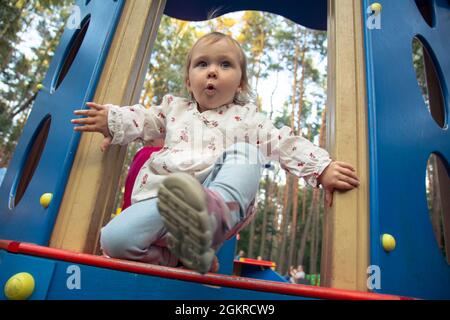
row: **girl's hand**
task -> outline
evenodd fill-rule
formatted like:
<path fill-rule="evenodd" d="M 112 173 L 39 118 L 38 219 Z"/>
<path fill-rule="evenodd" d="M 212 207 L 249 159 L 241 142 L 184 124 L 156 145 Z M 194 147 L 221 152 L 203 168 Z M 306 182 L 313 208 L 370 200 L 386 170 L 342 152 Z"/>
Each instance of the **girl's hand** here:
<path fill-rule="evenodd" d="M 87 102 L 86 105 L 91 109 L 87 110 L 75 110 L 74 113 L 76 115 L 87 116 L 84 118 L 72 119 L 71 123 L 80 125 L 73 128 L 75 131 L 90 132 L 97 132 L 102 133 L 105 138 L 104 139 L 100 147 L 102 151 L 106 150 L 112 141 L 112 137 L 108 129 L 108 107 L 104 105 L 97 104 L 92 102 Z"/>
<path fill-rule="evenodd" d="M 333 198 L 333 193 L 335 189 L 340 190 L 350 190 L 359 186 L 359 180 L 355 172 L 355 169 L 349 164 L 344 162 L 332 161 L 326 168 L 318 178 L 318 182 L 322 184 L 325 190 L 325 201 L 327 205 L 331 207 Z"/>

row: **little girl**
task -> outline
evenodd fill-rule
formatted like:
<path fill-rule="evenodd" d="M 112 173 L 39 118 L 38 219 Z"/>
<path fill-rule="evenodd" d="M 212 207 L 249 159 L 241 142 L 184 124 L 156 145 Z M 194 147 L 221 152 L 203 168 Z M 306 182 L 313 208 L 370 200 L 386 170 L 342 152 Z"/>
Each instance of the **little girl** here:
<path fill-rule="evenodd" d="M 237 231 L 253 207 L 264 164 L 267 159 L 279 161 L 287 172 L 304 178 L 314 188 L 321 184 L 326 191 L 326 201 L 330 206 L 334 189 L 349 190 L 358 186 L 359 182 L 354 169 L 348 164 L 331 160 L 328 153 L 300 136 L 294 136 L 289 127 L 278 129 L 258 111 L 256 106 L 248 102 L 249 92 L 246 57 L 238 42 L 223 33 L 213 32 L 202 37 L 195 43 L 187 57 L 185 84 L 192 97 L 187 99 L 166 95 L 160 105 L 147 109 L 140 105 L 123 107 L 87 103 L 89 110 L 76 110 L 75 114 L 87 117 L 72 120 L 77 131 L 102 133 L 105 137 L 101 146 L 103 151 L 111 144 L 125 145 L 136 139 L 148 140 L 164 138 L 164 147 L 158 152 L 153 154 L 140 170 L 133 188 L 132 205 L 112 220 L 102 229 L 100 242 L 103 252 L 110 257 L 128 259 L 169 266 L 176 266 L 179 260 L 187 267 L 202 273 L 207 272 L 216 260 L 215 252 L 230 234 Z"/>

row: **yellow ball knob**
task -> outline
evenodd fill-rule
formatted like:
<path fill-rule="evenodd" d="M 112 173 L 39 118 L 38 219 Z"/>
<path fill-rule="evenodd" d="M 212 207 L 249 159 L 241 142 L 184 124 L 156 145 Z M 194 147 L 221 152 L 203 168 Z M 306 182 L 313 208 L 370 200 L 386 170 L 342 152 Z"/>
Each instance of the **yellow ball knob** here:
<path fill-rule="evenodd" d="M 35 282 L 33 277 L 31 274 L 24 272 L 15 275 L 10 278 L 6 283 L 4 289 L 4 293 L 7 299 L 12 300 L 25 300 L 29 298 L 32 294 L 34 290 L 35 286 Z"/>
<path fill-rule="evenodd" d="M 41 203 L 42 207 L 47 208 L 49 205 L 51 201 L 53 196 L 52 193 L 44 193 L 40 198 L 40 205 Z"/>
<path fill-rule="evenodd" d="M 382 8 L 382 5 L 380 3 L 374 2 L 376 3 L 372 3 L 370 7 L 372 11 L 376 12 L 375 13 L 375 15 L 377 15 L 381 12 Z"/>
<path fill-rule="evenodd" d="M 394 250 L 396 246 L 396 242 L 395 238 L 392 235 L 388 234 L 383 234 L 382 237 L 382 245 L 385 251 L 389 252 Z"/>
<path fill-rule="evenodd" d="M 37 84 L 36 87 L 37 90 L 40 90 L 45 87 L 41 84 Z"/>

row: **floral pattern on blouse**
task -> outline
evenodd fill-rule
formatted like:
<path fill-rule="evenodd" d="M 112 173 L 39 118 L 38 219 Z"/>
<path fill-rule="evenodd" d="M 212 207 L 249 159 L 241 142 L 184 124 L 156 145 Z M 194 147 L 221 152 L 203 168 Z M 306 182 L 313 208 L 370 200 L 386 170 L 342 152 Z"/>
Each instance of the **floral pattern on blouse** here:
<path fill-rule="evenodd" d="M 208 176 L 220 155 L 235 142 L 246 142 L 257 146 L 267 159 L 279 161 L 283 169 L 290 173 L 303 178 L 313 187 L 318 187 L 317 179 L 331 161 L 328 152 L 300 136 L 295 136 L 292 130 L 287 126 L 277 129 L 265 115 L 258 112 L 256 106 L 249 103 L 244 106 L 232 104 L 225 105 L 213 110 L 207 110 L 201 113 L 197 109 L 197 104 L 187 99 L 166 95 L 163 99 L 161 105 L 148 108 L 138 105 L 121 107 L 113 105 L 108 105 L 108 128 L 113 138 L 111 143 L 125 145 L 137 139 L 148 140 L 165 138 L 164 148 L 152 155 L 138 173 L 132 194 L 132 203 L 156 196 L 158 188 L 164 177 L 173 172 L 185 172 L 194 176 L 201 181 Z"/>

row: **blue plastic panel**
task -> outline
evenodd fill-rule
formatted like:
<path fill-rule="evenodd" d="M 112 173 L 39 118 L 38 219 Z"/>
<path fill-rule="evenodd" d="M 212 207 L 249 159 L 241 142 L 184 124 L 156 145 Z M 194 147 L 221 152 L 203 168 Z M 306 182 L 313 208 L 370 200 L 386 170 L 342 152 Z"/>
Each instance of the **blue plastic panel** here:
<path fill-rule="evenodd" d="M 369 119 L 370 181 L 371 243 L 371 263 L 381 267 L 381 288 L 379 292 L 428 298 L 450 298 L 450 268 L 437 245 L 433 232 L 427 206 L 425 179 L 427 160 L 433 152 L 437 152 L 446 163 L 448 175 L 450 156 L 450 134 L 447 128 L 441 129 L 433 119 L 425 104 L 417 81 L 412 59 L 412 41 L 415 36 L 420 36 L 429 48 L 439 75 L 444 97 L 446 112 L 448 116 L 450 103 L 449 89 L 450 75 L 450 2 L 445 0 L 431 1 L 435 20 L 435 27 L 431 27 L 425 22 L 414 0 L 385 0 L 380 2 L 382 6 L 380 29 L 365 29 L 365 38 Z M 387 232 L 395 237 L 397 245 L 396 250 L 386 253 L 381 246 L 381 235 Z M 367 18 L 366 10 L 372 1 L 365 0 L 363 15 Z M 448 198 L 449 190 L 442 190 Z"/>
<path fill-rule="evenodd" d="M 61 261 L 28 256 L 19 254 L 13 254 L 0 250 L 0 255 L 3 259 L 0 263 L 0 287 L 4 287 L 5 283 L 10 276 L 19 272 L 28 272 L 33 275 L 36 283 L 36 291 L 29 299 L 42 299 L 57 300 L 64 299 L 87 300 L 111 299 L 136 300 L 142 299 L 173 300 L 242 300 L 263 300 L 267 299 L 274 300 L 296 300 L 305 299 L 303 297 L 224 287 L 213 286 L 190 282 L 153 276 L 120 271 Z M 0 292 L 0 299 L 5 299 L 4 295 Z"/>
<path fill-rule="evenodd" d="M 273 281 L 282 282 L 288 282 L 287 280 L 278 273 L 270 268 L 252 265 L 242 264 L 241 267 L 241 272 L 240 276 L 245 277 L 257 279 Z"/>
<path fill-rule="evenodd" d="M 10 278 L 18 273 L 25 272 L 31 274 L 35 282 L 35 287 L 33 292 L 29 299 L 32 300 L 43 300 L 47 298 L 47 294 L 52 280 L 55 267 L 55 261 L 22 255 L 12 254 L 0 249 L 0 289 L 0 300 L 5 300 L 6 298 L 4 291 L 5 284 Z"/>
<path fill-rule="evenodd" d="M 84 107 L 85 102 L 92 99 L 105 61 L 115 28 L 120 17 L 123 0 L 104 0 L 100 1 L 91 1 L 85 6 L 86 1 L 77 1 L 81 13 L 80 17 L 83 22 L 89 16 L 90 22 L 82 44 L 67 74 L 56 91 L 51 90 L 63 65 L 75 37 L 79 30 L 66 28 L 43 83 L 44 87 L 39 93 L 37 97 L 0 189 L 0 238 L 31 242 L 43 245 L 48 243 L 60 204 L 81 133 L 74 133 L 73 126 L 70 121 L 73 117 L 73 111 Z M 15 207 L 8 204 L 14 197 L 14 188 L 26 163 L 27 156 L 33 140 L 43 119 L 51 116 L 51 124 L 47 140 L 35 172 L 21 200 Z M 45 209 L 40 206 L 39 199 L 42 194 L 47 192 L 53 193 L 53 199 L 49 207 Z"/>
<path fill-rule="evenodd" d="M 286 17 L 297 23 L 312 29 L 322 30 L 326 30 L 327 26 L 327 0 L 285 0 L 281 2 L 270 0 L 193 0 L 189 1 L 167 0 L 164 14 L 172 17 L 183 20 L 195 21 L 206 20 L 211 12 L 216 12 L 215 16 L 219 16 L 231 12 L 245 10 L 254 10 L 270 12 Z"/>
<path fill-rule="evenodd" d="M 234 237 L 224 242 L 223 244 L 217 252 L 217 256 L 219 263 L 219 269 L 217 273 L 228 275 L 232 275 L 233 273 L 233 262 L 235 253 L 236 243 L 237 242 L 236 237 Z"/>

